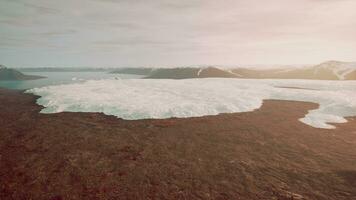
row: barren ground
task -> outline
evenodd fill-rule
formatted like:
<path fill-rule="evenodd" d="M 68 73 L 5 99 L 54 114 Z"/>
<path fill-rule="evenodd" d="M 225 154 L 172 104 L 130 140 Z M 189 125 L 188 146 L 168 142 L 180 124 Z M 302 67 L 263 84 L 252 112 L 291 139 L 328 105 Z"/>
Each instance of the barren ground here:
<path fill-rule="evenodd" d="M 127 121 L 97 113 L 75 113 L 39 114 L 41 107 L 35 104 L 36 97 L 16 91 L 0 89 L 0 200 L 15 199 L 53 200 L 76 199 L 301 199 L 356 199 L 356 120 L 350 117 L 348 123 L 338 124 L 336 130 L 315 129 L 296 120 L 319 105 L 309 103 L 285 101 L 265 101 L 261 109 L 252 112 L 182 119 L 148 120 Z"/>

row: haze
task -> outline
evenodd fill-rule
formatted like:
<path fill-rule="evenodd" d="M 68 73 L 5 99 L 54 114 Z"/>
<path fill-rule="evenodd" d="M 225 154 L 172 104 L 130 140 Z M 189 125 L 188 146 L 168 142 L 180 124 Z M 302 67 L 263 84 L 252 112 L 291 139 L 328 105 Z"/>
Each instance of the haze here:
<path fill-rule="evenodd" d="M 356 61 L 356 1 L 352 0 L 271 0 L 267 1 L 255 0 L 225 0 L 221 1 L 211 0 L 184 0 L 176 1 L 154 0 L 150 1 L 138 0 L 63 0 L 59 1 L 37 0 L 0 0 L 0 63 L 12 67 L 68 66 L 171 66 L 216 64 L 221 65 L 256 64 L 312 64 L 330 60 Z"/>

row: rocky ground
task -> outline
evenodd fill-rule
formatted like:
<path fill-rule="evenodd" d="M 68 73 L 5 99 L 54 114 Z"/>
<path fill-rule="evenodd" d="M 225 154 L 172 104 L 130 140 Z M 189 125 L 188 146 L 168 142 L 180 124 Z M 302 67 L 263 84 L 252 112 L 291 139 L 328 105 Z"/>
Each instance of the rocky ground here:
<path fill-rule="evenodd" d="M 39 114 L 41 107 L 35 104 L 36 97 L 22 92 L 0 89 L 0 200 L 15 199 L 55 200 L 68 199 L 266 199 L 356 199 L 356 120 L 350 117 L 348 123 L 337 125 L 337 129 L 331 130 L 312 128 L 296 120 L 319 105 L 303 102 L 277 101 L 265 101 L 261 109 L 252 112 L 182 119 L 148 120 L 127 121 L 97 113 L 75 113 Z"/>

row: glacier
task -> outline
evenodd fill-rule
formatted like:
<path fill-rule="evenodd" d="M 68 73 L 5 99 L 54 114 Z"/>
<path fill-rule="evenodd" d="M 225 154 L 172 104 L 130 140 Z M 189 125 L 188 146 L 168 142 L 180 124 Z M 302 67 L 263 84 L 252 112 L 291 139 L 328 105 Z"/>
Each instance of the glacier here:
<path fill-rule="evenodd" d="M 348 116 L 356 116 L 356 81 L 332 81 L 298 80 L 271 80 L 237 79 L 209 78 L 206 79 L 190 79 L 180 80 L 158 79 L 112 79 L 94 80 L 78 83 L 58 85 L 31 89 L 25 92 L 41 96 L 36 102 L 44 107 L 40 113 L 77 112 L 99 112 L 129 120 L 153 118 L 158 119 L 177 117 L 182 118 L 215 115 L 222 113 L 232 113 L 252 111 L 261 107 L 264 100 L 270 99 L 279 100 L 287 100 L 311 102 L 319 104 L 319 108 L 310 111 L 299 121 L 316 128 L 332 129 L 336 127 L 331 123 L 345 123 Z"/>

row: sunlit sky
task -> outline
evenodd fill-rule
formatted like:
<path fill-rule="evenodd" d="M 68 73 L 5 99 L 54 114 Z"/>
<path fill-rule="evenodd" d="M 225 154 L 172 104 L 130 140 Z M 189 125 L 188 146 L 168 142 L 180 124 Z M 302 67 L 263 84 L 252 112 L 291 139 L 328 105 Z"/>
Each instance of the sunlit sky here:
<path fill-rule="evenodd" d="M 313 64 L 329 60 L 356 61 L 356 0 L 178 0 L 18 0 L 0 0 L 0 63 L 12 67 L 25 67 L 56 66 L 60 67 L 81 66 L 103 67 L 108 66 L 126 67 L 131 66 L 170 66 L 203 65 L 292 64 Z"/>

